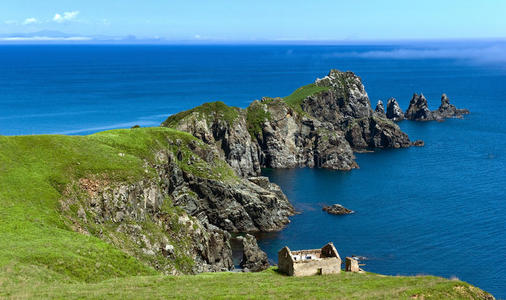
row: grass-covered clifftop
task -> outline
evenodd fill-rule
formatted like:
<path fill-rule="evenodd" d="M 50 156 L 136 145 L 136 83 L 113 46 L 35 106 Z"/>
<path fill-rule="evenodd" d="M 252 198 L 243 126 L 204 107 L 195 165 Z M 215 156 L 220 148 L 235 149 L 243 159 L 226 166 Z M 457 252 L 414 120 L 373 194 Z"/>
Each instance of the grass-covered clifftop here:
<path fill-rule="evenodd" d="M 289 277 L 279 274 L 273 268 L 260 273 L 206 273 L 198 275 L 172 276 L 140 276 L 107 280 L 96 283 L 70 283 L 55 282 L 50 284 L 25 286 L 21 288 L 14 285 L 10 285 L 0 292 L 0 297 L 28 298 L 89 299 L 165 299 L 169 298 L 186 299 L 236 299 L 240 298 L 253 299 L 494 299 L 491 295 L 466 283 L 429 276 L 404 277 L 398 276 L 385 276 L 373 274 L 361 274 L 343 273 L 335 275 L 330 275 L 306 277 Z"/>
<path fill-rule="evenodd" d="M 346 274 L 301 278 L 286 277 L 277 273 L 272 269 L 259 274 L 222 273 L 176 276 L 165 276 L 131 248 L 136 245 L 115 243 L 113 239 L 102 239 L 90 232 L 80 232 L 69 216 L 76 214 L 75 207 L 63 208 L 62 200 L 69 196 L 67 188 L 83 177 L 110 183 L 132 183 L 156 177 L 156 171 L 149 165 L 156 161 L 156 153 L 163 149 L 171 151 L 181 158 L 178 162 L 180 168 L 196 175 L 225 181 L 237 179 L 232 171 L 221 159 L 212 163 L 200 161 L 198 156 L 192 155 L 189 145 L 193 143 L 206 147 L 202 142 L 188 134 L 167 128 L 139 128 L 109 131 L 87 136 L 69 136 L 53 135 L 0 137 L 0 298 L 73 298 L 114 299 L 125 298 L 240 298 L 367 298 L 472 299 L 487 299 L 488 294 L 461 281 L 452 281 L 435 277 L 392 277 L 370 274 Z M 116 238 L 114 227 L 99 224 L 95 229 L 103 231 Z M 169 205 L 163 212 L 177 218 L 183 213 Z M 184 241 L 173 240 L 174 247 L 184 247 Z M 192 263 L 183 259 L 181 264 Z M 177 263 L 174 267 L 186 267 Z M 174 231 L 182 229 L 170 227 Z"/>
<path fill-rule="evenodd" d="M 222 160 L 213 165 L 203 162 L 189 152 L 188 143 L 192 142 L 204 144 L 188 134 L 165 128 L 143 128 L 107 131 L 88 136 L 70 136 L 52 135 L 0 137 L 0 290 L 7 285 L 44 281 L 75 282 L 96 282 L 107 279 L 127 276 L 159 274 L 145 262 L 92 235 L 75 232 L 76 228 L 69 219 L 69 215 L 76 214 L 74 206 L 65 211 L 62 202 L 68 195 L 68 187 L 82 178 L 90 178 L 110 184 L 127 184 L 156 177 L 155 171 L 146 163 L 155 161 L 155 154 L 162 149 L 169 149 L 175 152 L 181 151 L 180 168 L 200 176 L 227 180 L 236 178 L 233 172 Z M 167 207 L 166 213 L 178 216 L 181 211 Z M 106 223 L 95 230 L 107 230 Z M 174 140 L 180 140 L 180 147 L 173 144 Z M 192 155 L 192 164 L 186 163 Z"/>

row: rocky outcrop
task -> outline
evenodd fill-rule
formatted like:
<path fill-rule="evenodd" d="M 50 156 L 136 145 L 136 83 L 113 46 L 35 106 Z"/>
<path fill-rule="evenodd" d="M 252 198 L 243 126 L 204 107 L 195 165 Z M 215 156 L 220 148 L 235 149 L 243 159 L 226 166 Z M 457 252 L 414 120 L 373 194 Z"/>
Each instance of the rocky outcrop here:
<path fill-rule="evenodd" d="M 285 98 L 264 98 L 260 101 L 254 101 L 248 108 L 243 110 L 226 106 L 222 102 L 208 103 L 194 109 L 171 116 L 161 125 L 188 132 L 217 149 L 223 159 L 227 161 L 240 177 L 258 176 L 261 167 L 274 168 L 317 167 L 341 170 L 350 170 L 358 167 L 353 152 L 377 148 L 398 148 L 411 146 L 411 142 L 406 134 L 394 123 L 372 110 L 368 96 L 359 77 L 352 73 L 332 70 L 328 75 L 307 86 L 300 88 L 290 96 Z"/>
<path fill-rule="evenodd" d="M 441 98 L 441 103 L 439 108 L 435 111 L 433 111 L 433 115 L 434 115 L 436 119 L 440 120 L 448 118 L 463 118 L 463 115 L 470 114 L 469 110 L 465 109 L 459 109 L 450 103 L 449 99 L 446 94 L 443 94 Z"/>
<path fill-rule="evenodd" d="M 390 98 L 387 103 L 387 108 L 386 117 L 394 121 L 400 121 L 404 120 L 405 117 L 403 112 L 396 100 L 395 98 Z"/>
<path fill-rule="evenodd" d="M 436 110 L 430 111 L 426 98 L 421 93 L 420 95 L 414 94 L 411 100 L 407 111 L 405 115 L 406 119 L 418 121 L 430 121 L 434 120 L 441 121 L 448 118 L 463 118 L 464 115 L 469 114 L 469 110 L 465 109 L 459 109 L 450 103 L 449 99 L 446 94 L 443 94 L 441 98 L 441 103 L 440 107 Z"/>
<path fill-rule="evenodd" d="M 330 214 L 337 215 L 343 215 L 350 214 L 354 213 L 354 211 L 346 208 L 339 204 L 334 204 L 330 206 L 325 206 L 321 209 L 324 211 L 325 211 Z"/>
<path fill-rule="evenodd" d="M 267 254 L 259 248 L 255 237 L 249 234 L 244 235 L 246 236 L 240 236 L 236 239 L 240 240 L 243 246 L 243 256 L 240 265 L 243 269 L 245 271 L 257 272 L 265 270 L 270 266 L 268 259 Z"/>
<path fill-rule="evenodd" d="M 236 176 L 231 168 L 223 161 L 219 159 L 220 155 L 215 149 L 191 137 L 189 141 L 171 140 L 168 149 L 156 153 L 154 162 L 146 163 L 146 170 L 153 169 L 156 175 L 134 183 L 116 183 L 90 178 L 82 178 L 75 188 L 70 188 L 62 207 L 79 207 L 76 214 L 72 214 L 72 209 L 64 209 L 76 230 L 84 233 L 93 234 L 114 244 L 118 247 L 140 259 L 149 263 L 157 269 L 169 274 L 174 274 L 229 270 L 233 268 L 232 253 L 230 242 L 232 232 L 273 231 L 281 230 L 289 221 L 288 217 L 294 214 L 294 209 L 278 186 L 269 182 L 267 178 L 255 177 L 250 180 Z M 249 264 L 261 263 L 254 261 L 257 256 L 249 256 Z M 253 247 L 253 242 L 248 240 L 249 249 Z"/>
<path fill-rule="evenodd" d="M 421 121 L 425 121 L 434 120 L 435 118 L 428 106 L 428 103 L 426 99 L 423 94 L 419 95 L 415 93 L 410 101 L 409 106 L 405 114 L 405 118 L 411 120 Z"/>
<path fill-rule="evenodd" d="M 382 101 L 380 100 L 378 100 L 375 110 L 375 111 L 379 116 L 384 118 L 386 117 L 384 105 Z"/>

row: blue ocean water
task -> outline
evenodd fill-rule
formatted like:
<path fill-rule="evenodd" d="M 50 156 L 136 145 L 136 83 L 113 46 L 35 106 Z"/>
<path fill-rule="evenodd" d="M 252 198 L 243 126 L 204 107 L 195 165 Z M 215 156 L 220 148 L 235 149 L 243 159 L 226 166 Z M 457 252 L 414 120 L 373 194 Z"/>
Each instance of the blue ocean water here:
<path fill-rule="evenodd" d="M 108 129 L 134 126 L 156 126 L 169 115 L 208 101 L 221 100 L 231 105 L 246 107 L 252 100 L 267 96 L 286 96 L 297 88 L 326 75 L 330 68 L 355 71 L 362 78 L 374 106 L 377 100 L 394 96 L 405 110 L 413 92 L 424 92 L 432 108 L 438 107 L 441 93 L 446 92 L 455 105 L 470 109 L 472 113 L 463 120 L 421 123 L 405 121 L 399 124 L 413 139 L 424 139 L 426 147 L 383 151 L 356 155 L 361 169 L 345 172 L 314 169 L 264 170 L 265 174 L 281 186 L 300 214 L 295 216 L 284 231 L 261 235 L 260 245 L 275 262 L 279 248 L 286 245 L 293 249 L 314 248 L 333 240 L 342 256 L 357 255 L 367 256 L 365 270 L 386 274 L 429 274 L 462 279 L 483 288 L 498 297 L 506 298 L 506 125 L 506 64 L 504 47 L 495 45 L 431 45 L 293 46 L 0 46 L 0 134 L 11 135 L 52 133 L 87 134 Z M 331 216 L 321 211 L 322 205 L 338 203 L 356 211 L 352 216 Z"/>

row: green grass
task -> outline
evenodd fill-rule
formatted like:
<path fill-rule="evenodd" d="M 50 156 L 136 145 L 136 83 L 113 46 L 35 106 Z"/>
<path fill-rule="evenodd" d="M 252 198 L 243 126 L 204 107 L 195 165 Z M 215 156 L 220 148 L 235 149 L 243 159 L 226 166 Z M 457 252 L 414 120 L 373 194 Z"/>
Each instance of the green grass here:
<path fill-rule="evenodd" d="M 280 275 L 272 269 L 258 274 L 223 273 L 176 276 L 163 276 L 149 264 L 165 262 L 147 260 L 131 251 L 123 251 L 133 246 L 130 240 L 115 231 L 115 225 L 106 223 L 96 227 L 120 242 L 102 240 L 97 236 L 81 234 L 74 231 L 68 215 L 62 207 L 62 199 L 67 197 L 79 178 L 92 178 L 112 183 L 131 183 L 148 178 L 155 178 L 155 172 L 149 165 L 156 162 L 156 153 L 162 149 L 181 153 L 180 167 L 199 176 L 222 180 L 237 180 L 232 170 L 221 160 L 200 157 L 201 153 L 209 153 L 210 148 L 190 135 L 168 128 L 139 128 L 107 131 L 88 136 L 67 136 L 53 135 L 0 137 L 0 298 L 95 298 L 108 299 L 169 298 L 322 298 L 409 298 L 415 295 L 426 299 L 477 298 L 486 295 L 480 290 L 460 281 L 451 281 L 435 277 L 388 277 L 371 274 L 343 274 L 331 276 L 293 278 Z M 162 209 L 171 232 L 184 236 L 186 231 L 176 219 L 183 212 L 167 199 Z M 140 226 L 151 233 L 147 238 L 157 238 L 160 229 L 153 221 L 147 220 Z M 184 271 L 191 267 L 192 260 L 182 255 L 173 262 L 176 269 Z M 183 238 L 173 245 L 177 249 L 187 247 L 190 241 Z M 79 193 L 71 194 L 79 204 Z"/>
<path fill-rule="evenodd" d="M 0 292 L 0 297 L 7 296 L 18 298 L 105 299 L 159 299 L 174 298 L 183 299 L 226 298 L 269 299 L 487 299 L 488 294 L 461 281 L 453 281 L 430 276 L 402 277 L 384 276 L 373 274 L 361 274 L 343 273 L 335 275 L 331 275 L 304 277 L 289 277 L 279 274 L 273 268 L 260 273 L 210 273 L 191 276 L 142 276 L 108 280 L 99 283 L 89 284 L 72 284 L 57 282 L 50 284 L 25 286 L 21 288 L 12 285 Z"/>
<path fill-rule="evenodd" d="M 247 121 L 248 130 L 253 140 L 254 139 L 262 136 L 262 127 L 263 123 L 271 119 L 271 115 L 269 111 L 264 109 L 264 105 L 259 102 L 253 102 L 247 109 L 247 115 L 246 119 Z"/>
<path fill-rule="evenodd" d="M 302 102 L 308 97 L 324 91 L 328 91 L 330 87 L 321 86 L 317 86 L 317 85 L 313 83 L 308 85 L 301 87 L 294 91 L 291 95 L 284 97 L 285 102 L 294 109 L 299 112 L 302 110 L 301 107 Z"/>
<path fill-rule="evenodd" d="M 205 118 L 209 122 L 216 120 L 223 120 L 232 125 L 239 115 L 240 109 L 236 107 L 231 107 L 220 101 L 205 103 L 192 109 L 175 114 L 167 118 L 162 124 L 162 126 L 175 128 L 183 120 L 187 117 L 195 113 L 199 113 L 199 118 Z"/>
<path fill-rule="evenodd" d="M 70 136 L 52 135 L 0 137 L 0 272 L 3 280 L 0 280 L 0 290 L 4 281 L 21 282 L 34 279 L 55 280 L 67 282 L 95 282 L 110 278 L 137 275 L 152 275 L 157 273 L 153 268 L 99 238 L 74 232 L 70 226 L 68 216 L 62 212 L 61 202 L 71 186 L 80 178 L 94 178 L 111 183 L 132 183 L 141 180 L 155 177 L 155 171 L 145 163 L 155 163 L 155 153 L 163 149 L 182 152 L 182 160 L 178 162 L 181 168 L 196 175 L 221 180 L 236 180 L 233 170 L 224 162 L 214 157 L 214 162 L 208 163 L 190 150 L 188 146 L 191 142 L 202 149 L 201 153 L 207 153 L 207 145 L 188 134 L 167 128 L 139 128 L 109 131 L 87 136 Z M 106 223 L 100 229 L 107 229 Z M 193 164 L 187 163 L 191 157 Z M 179 139 L 181 146 L 175 144 Z"/>

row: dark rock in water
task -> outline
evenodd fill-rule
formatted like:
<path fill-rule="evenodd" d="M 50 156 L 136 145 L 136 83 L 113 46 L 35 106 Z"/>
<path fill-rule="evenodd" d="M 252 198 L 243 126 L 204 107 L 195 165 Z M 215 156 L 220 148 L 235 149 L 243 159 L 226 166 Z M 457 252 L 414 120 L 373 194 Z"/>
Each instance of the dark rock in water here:
<path fill-rule="evenodd" d="M 434 120 L 435 119 L 433 115 L 428 106 L 428 103 L 426 99 L 423 94 L 419 95 L 415 93 L 410 101 L 409 106 L 405 114 L 405 118 L 409 120 L 424 121 Z"/>
<path fill-rule="evenodd" d="M 424 141 L 422 140 L 417 140 L 413 142 L 412 145 L 418 147 L 423 147 L 424 145 Z"/>
<path fill-rule="evenodd" d="M 441 103 L 440 107 L 436 110 L 432 111 L 429 110 L 427 101 L 422 93 L 421 95 L 414 94 L 413 98 L 411 99 L 409 107 L 405 115 L 406 119 L 418 121 L 429 121 L 434 120 L 441 121 L 447 118 L 463 118 L 463 115 L 469 114 L 469 110 L 465 109 L 459 109 L 450 103 L 449 99 L 446 94 L 443 94 L 441 98 Z"/>
<path fill-rule="evenodd" d="M 351 210 L 346 208 L 339 204 L 334 204 L 330 206 L 324 206 L 322 210 L 325 211 L 330 214 L 339 215 L 351 214 L 355 212 Z"/>
<path fill-rule="evenodd" d="M 448 98 L 446 94 L 443 94 L 441 98 L 441 104 L 439 108 L 435 111 L 433 113 L 436 119 L 441 120 L 447 118 L 463 118 L 463 115 L 470 114 L 469 110 L 465 109 L 457 109 L 454 105 L 450 104 L 449 98 Z"/>
<path fill-rule="evenodd" d="M 405 117 L 403 112 L 396 100 L 395 98 L 390 98 L 387 103 L 387 108 L 386 117 L 394 121 L 399 121 L 404 120 Z"/>
<path fill-rule="evenodd" d="M 250 234 L 246 234 L 244 237 L 240 236 L 237 238 L 242 242 L 243 246 L 243 257 L 240 265 L 243 269 L 254 272 L 257 272 L 265 270 L 270 267 L 268 260 L 267 254 L 259 248 L 256 238 Z"/>
<path fill-rule="evenodd" d="M 379 114 L 380 117 L 386 117 L 385 113 L 385 109 L 382 101 L 380 100 L 378 100 L 375 110 L 375 112 Z"/>

